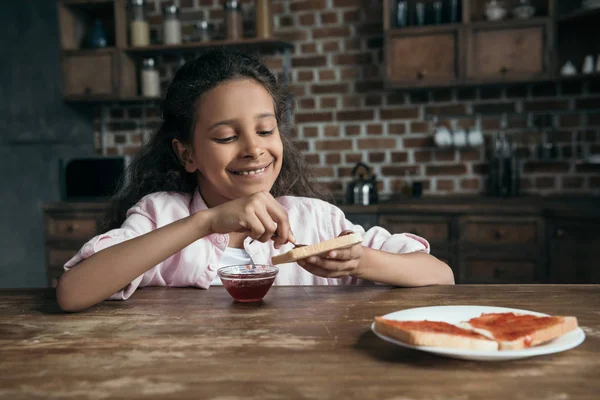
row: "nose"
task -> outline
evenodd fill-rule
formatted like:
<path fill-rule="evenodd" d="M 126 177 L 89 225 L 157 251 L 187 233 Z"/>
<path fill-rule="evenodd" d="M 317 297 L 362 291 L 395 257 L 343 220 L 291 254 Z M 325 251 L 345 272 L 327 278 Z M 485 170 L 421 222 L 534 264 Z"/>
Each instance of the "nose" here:
<path fill-rule="evenodd" d="M 242 156 L 245 158 L 257 158 L 264 153 L 264 149 L 261 145 L 260 137 L 257 136 L 255 132 L 248 132 L 242 136 L 241 145 L 242 143 Z"/>

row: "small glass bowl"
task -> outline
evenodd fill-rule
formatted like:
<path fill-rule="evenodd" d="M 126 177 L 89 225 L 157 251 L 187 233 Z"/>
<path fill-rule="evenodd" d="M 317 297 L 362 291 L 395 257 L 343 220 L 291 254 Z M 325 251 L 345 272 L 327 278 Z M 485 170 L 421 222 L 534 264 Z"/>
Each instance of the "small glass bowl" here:
<path fill-rule="evenodd" d="M 277 266 L 256 264 L 249 264 L 247 265 L 236 265 L 219 268 L 217 272 L 224 286 L 233 299 L 239 302 L 256 302 L 262 300 L 271 287 L 279 271 Z"/>

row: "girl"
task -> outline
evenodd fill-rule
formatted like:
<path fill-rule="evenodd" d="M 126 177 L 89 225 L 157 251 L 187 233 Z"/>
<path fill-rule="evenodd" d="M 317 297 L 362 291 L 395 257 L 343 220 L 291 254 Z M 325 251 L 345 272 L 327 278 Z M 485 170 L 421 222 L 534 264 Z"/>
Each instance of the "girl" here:
<path fill-rule="evenodd" d="M 113 202 L 107 225 L 111 230 L 93 238 L 65 265 L 65 271 L 57 286 L 57 302 L 66 311 L 82 310 L 105 299 L 128 299 L 139 286 L 195 286 L 206 289 L 217 280 L 217 268 L 226 265 L 255 263 L 268 265 L 272 256 L 289 250 L 295 243 L 312 244 L 352 231 L 359 231 L 365 239 L 361 245 L 282 266 L 275 281 L 276 285 L 334 285 L 373 282 L 402 286 L 413 286 L 454 283 L 453 274 L 447 265 L 429 254 L 429 246 L 426 240 L 411 234 L 391 234 L 378 226 L 367 231 L 347 220 L 340 209 L 318 198 L 322 195 L 310 182 L 307 168 L 299 151 L 294 148 L 282 121 L 286 108 L 285 98 L 272 73 L 258 61 L 246 55 L 219 50 L 206 53 L 178 70 L 161 105 L 163 123 L 157 133 L 140 151 L 128 170 L 128 177 Z"/>

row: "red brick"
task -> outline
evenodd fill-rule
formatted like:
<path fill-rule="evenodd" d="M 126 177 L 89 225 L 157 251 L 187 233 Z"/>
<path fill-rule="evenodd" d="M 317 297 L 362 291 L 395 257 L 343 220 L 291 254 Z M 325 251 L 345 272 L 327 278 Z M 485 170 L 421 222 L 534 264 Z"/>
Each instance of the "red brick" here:
<path fill-rule="evenodd" d="M 428 162 L 432 160 L 432 156 L 433 152 L 429 150 L 420 150 L 418 151 L 414 151 L 414 158 L 416 163 Z"/>
<path fill-rule="evenodd" d="M 287 15 L 281 15 L 279 18 L 279 23 L 280 27 L 289 27 L 293 26 L 293 19 L 291 16 Z"/>
<path fill-rule="evenodd" d="M 337 98 L 335 97 L 322 97 L 320 100 L 320 107 L 325 108 L 336 108 L 337 106 Z"/>
<path fill-rule="evenodd" d="M 353 54 L 342 54 L 334 57 L 333 62 L 338 65 L 364 64 L 370 64 L 372 61 L 372 57 L 370 53 L 357 53 Z"/>
<path fill-rule="evenodd" d="M 299 1 L 291 2 L 290 6 L 290 10 L 293 11 L 320 10 L 327 8 L 326 7 L 326 0 L 303 0 Z"/>
<path fill-rule="evenodd" d="M 300 57 L 292 57 L 292 67 L 318 67 L 326 65 L 326 57 L 321 55 L 320 56 Z"/>
<path fill-rule="evenodd" d="M 267 67 L 271 69 L 275 69 L 279 70 L 283 68 L 283 60 L 281 57 L 277 58 L 271 57 L 264 57 L 263 62 Z"/>
<path fill-rule="evenodd" d="M 306 44 L 302 44 L 301 47 L 301 52 L 304 54 L 310 54 L 317 53 L 317 47 L 315 43 L 308 43 Z"/>
<path fill-rule="evenodd" d="M 501 98 L 503 95 L 503 88 L 499 87 L 480 87 L 479 91 L 479 95 L 480 99 L 484 100 L 497 99 Z"/>
<path fill-rule="evenodd" d="M 350 35 L 350 30 L 348 26 L 344 26 L 342 27 L 332 27 L 316 28 L 312 30 L 313 39 L 317 39 L 337 37 L 346 37 Z"/>
<path fill-rule="evenodd" d="M 321 23 L 324 24 L 334 24 L 338 23 L 338 16 L 336 12 L 325 12 L 327 13 L 322 13 L 320 17 L 321 19 Z"/>
<path fill-rule="evenodd" d="M 360 153 L 349 153 L 344 156 L 346 164 L 347 163 L 354 163 L 361 162 L 362 160 L 362 154 Z"/>
<path fill-rule="evenodd" d="M 343 191 L 342 190 L 342 183 L 339 181 L 334 181 L 332 182 L 324 182 L 319 184 L 323 185 L 326 188 L 331 192 L 334 193 Z"/>
<path fill-rule="evenodd" d="M 456 164 L 452 165 L 430 165 L 426 166 L 426 174 L 431 176 L 444 175 L 450 175 L 454 176 L 463 175 L 467 173 L 466 165 L 461 164 Z"/>
<path fill-rule="evenodd" d="M 455 161 L 456 159 L 456 152 L 453 150 L 436 150 L 434 153 L 435 160 L 438 161 Z"/>
<path fill-rule="evenodd" d="M 336 84 L 316 84 L 312 86 L 312 94 L 319 94 L 340 93 L 344 93 L 348 92 L 348 85 L 344 83 L 340 83 Z"/>
<path fill-rule="evenodd" d="M 335 80 L 336 78 L 335 70 L 329 69 L 325 70 L 320 70 L 319 73 L 319 79 L 320 81 L 331 80 Z"/>
<path fill-rule="evenodd" d="M 600 113 L 596 113 L 592 114 L 587 114 L 587 119 L 588 125 L 593 126 L 595 126 L 600 125 Z"/>
<path fill-rule="evenodd" d="M 309 147 L 309 143 L 306 141 L 295 140 L 294 142 L 294 146 L 301 151 L 307 151 Z"/>
<path fill-rule="evenodd" d="M 302 128 L 303 132 L 303 136 L 308 138 L 311 137 L 317 137 L 318 135 L 318 128 L 316 127 L 304 127 Z"/>
<path fill-rule="evenodd" d="M 386 100 L 388 105 L 400 105 L 405 103 L 406 102 L 406 98 L 405 93 L 401 92 L 396 92 L 388 95 Z"/>
<path fill-rule="evenodd" d="M 337 125 L 326 125 L 328 126 L 324 126 L 324 136 L 327 137 L 339 137 L 340 135 L 339 126 Z"/>
<path fill-rule="evenodd" d="M 483 118 L 481 121 L 481 126 L 482 130 L 497 130 L 501 128 L 501 122 L 499 118 Z"/>
<path fill-rule="evenodd" d="M 392 162 L 397 163 L 403 163 L 408 161 L 408 153 L 406 152 L 392 152 L 391 155 Z"/>
<path fill-rule="evenodd" d="M 575 107 L 578 109 L 591 109 L 595 110 L 600 109 L 600 97 L 591 97 L 589 98 L 580 98 L 576 100 Z"/>
<path fill-rule="evenodd" d="M 299 100 L 299 107 L 302 109 L 314 109 L 315 107 L 315 102 L 314 98 L 307 98 Z"/>
<path fill-rule="evenodd" d="M 346 136 L 355 136 L 360 135 L 361 127 L 360 125 L 346 125 L 344 131 Z"/>
<path fill-rule="evenodd" d="M 325 155 L 325 162 L 330 165 L 333 164 L 340 164 L 341 162 L 341 154 L 339 153 L 329 153 Z"/>
<path fill-rule="evenodd" d="M 326 42 L 322 43 L 323 52 L 325 53 L 329 53 L 336 52 L 340 50 L 340 43 L 337 41 L 330 41 Z"/>
<path fill-rule="evenodd" d="M 538 100 L 535 101 L 528 101 L 524 102 L 523 107 L 523 111 L 551 111 L 568 110 L 568 100 L 543 100 L 545 101 Z"/>
<path fill-rule="evenodd" d="M 479 150 L 473 149 L 471 150 L 461 150 L 459 153 L 461 162 L 462 161 L 481 161 L 482 157 L 482 152 Z"/>
<path fill-rule="evenodd" d="M 277 39 L 285 41 L 289 41 L 294 42 L 304 41 L 308 39 L 308 35 L 306 30 L 288 30 L 284 31 L 277 31 L 276 35 L 275 35 Z"/>
<path fill-rule="evenodd" d="M 345 108 L 357 108 L 361 106 L 361 97 L 359 96 L 345 96 L 342 100 L 343 106 Z"/>
<path fill-rule="evenodd" d="M 364 5 L 362 0 L 333 0 L 333 6 L 337 8 L 348 7 L 359 7 Z"/>
<path fill-rule="evenodd" d="M 383 32 L 383 26 L 381 22 L 371 22 L 373 23 L 369 23 L 361 24 L 356 26 L 356 33 L 358 36 L 362 36 L 381 35 Z"/>
<path fill-rule="evenodd" d="M 360 19 L 360 12 L 357 10 L 351 10 L 347 11 L 344 11 L 343 16 L 343 20 L 345 23 L 349 23 L 358 22 Z"/>
<path fill-rule="evenodd" d="M 388 133 L 391 134 L 405 134 L 406 132 L 406 127 L 405 125 L 400 123 L 398 124 L 390 123 L 388 126 Z"/>
<path fill-rule="evenodd" d="M 332 167 L 313 167 L 312 170 L 314 176 L 317 177 L 334 177 L 334 171 Z"/>
<path fill-rule="evenodd" d="M 462 115 L 467 114 L 467 110 L 464 104 L 459 105 L 437 106 L 430 106 L 426 107 L 425 113 L 428 115 L 440 116 L 445 115 Z"/>
<path fill-rule="evenodd" d="M 383 129 L 382 125 L 374 124 L 369 124 L 371 125 L 367 125 L 367 130 L 366 128 L 367 135 L 380 135 L 383 133 Z"/>
<path fill-rule="evenodd" d="M 407 172 L 412 175 L 416 175 L 419 169 L 419 166 L 383 166 L 381 169 L 383 175 L 388 176 L 398 176 L 402 177 L 406 176 Z"/>
<path fill-rule="evenodd" d="M 436 189 L 442 191 L 453 191 L 455 185 L 454 180 L 441 179 L 437 179 L 436 184 Z"/>
<path fill-rule="evenodd" d="M 295 120 L 297 123 L 320 122 L 329 122 L 333 120 L 333 112 L 315 112 L 311 113 L 295 113 Z"/>
<path fill-rule="evenodd" d="M 300 16 L 299 17 L 299 21 L 300 25 L 307 26 L 312 26 L 315 24 L 316 18 L 314 14 L 310 13 L 311 14 L 304 14 Z"/>
<path fill-rule="evenodd" d="M 340 140 L 326 140 L 316 141 L 316 150 L 320 150 L 323 151 L 328 150 L 335 151 L 344 150 L 348 150 L 352 149 L 352 140 L 346 140 L 342 139 Z"/>
<path fill-rule="evenodd" d="M 415 119 L 419 117 L 419 108 L 415 107 L 408 108 L 383 109 L 380 112 L 380 117 L 382 120 L 403 119 Z"/>
<path fill-rule="evenodd" d="M 431 95 L 432 97 L 432 101 L 437 102 L 448 102 L 452 100 L 452 89 L 437 89 L 439 90 L 432 91 Z"/>
<path fill-rule="evenodd" d="M 591 188 L 600 188 L 600 176 L 591 176 L 589 179 L 589 184 Z"/>
<path fill-rule="evenodd" d="M 369 95 L 365 96 L 365 105 L 368 106 L 380 106 L 382 102 L 382 99 L 380 95 Z"/>
<path fill-rule="evenodd" d="M 579 164 L 581 165 L 576 165 L 575 168 L 577 173 L 593 173 L 597 174 L 600 173 L 600 164 Z"/>
<path fill-rule="evenodd" d="M 564 173 L 569 171 L 569 162 L 549 161 L 529 161 L 524 164 L 523 169 L 524 173 L 530 174 L 533 173 Z"/>
<path fill-rule="evenodd" d="M 410 132 L 413 133 L 429 133 L 432 128 L 431 128 L 429 123 L 425 122 L 411 122 L 410 125 Z"/>
<path fill-rule="evenodd" d="M 344 41 L 344 48 L 346 52 L 358 51 L 362 50 L 361 49 L 362 40 L 359 38 L 352 38 Z"/>
<path fill-rule="evenodd" d="M 368 161 L 374 163 L 380 163 L 385 161 L 385 153 L 381 152 L 373 152 L 368 154 Z"/>
<path fill-rule="evenodd" d="M 382 81 L 360 81 L 355 83 L 355 88 L 357 92 L 364 92 L 381 91 L 384 89 L 384 85 Z"/>
<path fill-rule="evenodd" d="M 314 79 L 314 74 L 312 70 L 308 71 L 303 71 L 301 70 L 297 72 L 297 81 L 302 82 L 309 81 L 313 81 Z"/>
<path fill-rule="evenodd" d="M 374 117 L 374 112 L 371 110 L 358 110 L 354 111 L 339 111 L 335 114 L 338 121 L 355 121 L 372 120 Z"/>
<path fill-rule="evenodd" d="M 304 157 L 307 163 L 313 165 L 319 165 L 320 163 L 319 155 L 317 154 L 305 154 Z"/>
<path fill-rule="evenodd" d="M 353 68 L 347 68 L 341 69 L 341 73 L 340 71 L 342 81 L 343 80 L 350 80 L 359 79 L 361 74 L 360 68 L 356 67 L 351 67 Z"/>
<path fill-rule="evenodd" d="M 388 138 L 371 138 L 367 139 L 358 139 L 358 148 L 362 150 L 367 149 L 392 149 L 396 147 L 396 143 L 394 139 Z"/>
<path fill-rule="evenodd" d="M 409 137 L 411 138 L 405 137 L 403 141 L 404 148 L 422 148 L 433 147 L 434 143 L 432 137 L 430 136 L 426 136 L 428 137 Z"/>

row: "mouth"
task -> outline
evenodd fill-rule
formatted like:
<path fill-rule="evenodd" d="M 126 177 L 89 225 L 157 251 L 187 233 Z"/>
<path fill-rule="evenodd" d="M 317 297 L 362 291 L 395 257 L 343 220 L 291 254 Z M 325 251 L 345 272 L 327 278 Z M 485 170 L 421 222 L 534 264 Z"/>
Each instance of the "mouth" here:
<path fill-rule="evenodd" d="M 248 168 L 237 170 L 230 170 L 229 172 L 235 175 L 242 176 L 246 176 L 259 175 L 263 173 L 273 162 L 273 161 L 263 166 L 255 168 Z"/>

